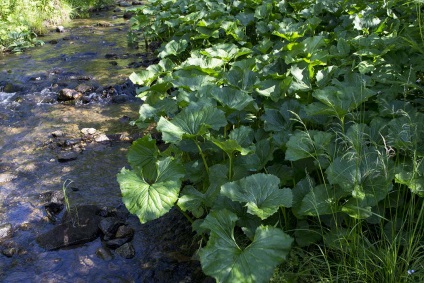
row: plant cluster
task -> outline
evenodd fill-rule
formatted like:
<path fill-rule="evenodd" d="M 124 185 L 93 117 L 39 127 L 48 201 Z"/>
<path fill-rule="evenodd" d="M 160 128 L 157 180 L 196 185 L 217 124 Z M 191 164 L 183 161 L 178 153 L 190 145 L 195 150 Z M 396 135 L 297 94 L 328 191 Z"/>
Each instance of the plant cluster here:
<path fill-rule="evenodd" d="M 43 44 L 43 41 L 37 40 L 36 36 L 45 33 L 48 27 L 60 24 L 69 20 L 71 16 L 78 15 L 87 15 L 87 10 L 105 5 L 111 4 L 114 0 L 92 0 L 88 1 L 70 0 L 36 0 L 32 1 L 22 0 L 2 0 L 0 4 L 0 52 L 6 51 L 17 52 L 30 47 Z"/>
<path fill-rule="evenodd" d="M 192 221 L 193 227 L 208 243 L 198 251 L 203 271 L 221 282 L 266 282 L 287 256 L 314 255 L 324 260 L 321 268 L 313 267 L 307 275 L 312 281 L 327 280 L 345 282 L 404 282 L 417 279 L 418 271 L 423 256 L 424 136 L 423 58 L 420 6 L 402 1 L 264 0 L 227 1 L 151 0 L 132 19 L 133 34 L 139 33 L 142 40 L 158 40 L 164 43 L 158 51 L 160 62 L 130 76 L 131 80 L 140 86 L 138 96 L 144 100 L 136 125 L 142 129 L 154 125 L 160 140 L 147 135 L 133 143 L 128 152 L 129 170 L 124 168 L 118 175 L 124 203 L 130 212 L 136 214 L 142 223 L 158 218 L 176 206 Z M 293 280 L 301 280 L 302 271 L 293 269 Z"/>

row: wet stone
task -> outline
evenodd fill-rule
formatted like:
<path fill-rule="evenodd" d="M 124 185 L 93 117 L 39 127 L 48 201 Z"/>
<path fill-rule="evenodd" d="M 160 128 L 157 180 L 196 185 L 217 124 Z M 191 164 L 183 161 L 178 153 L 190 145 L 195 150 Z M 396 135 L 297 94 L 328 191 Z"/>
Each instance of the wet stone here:
<path fill-rule="evenodd" d="M 13 247 L 11 248 L 7 248 L 3 250 L 2 249 L 2 254 L 7 257 L 9 257 L 9 258 L 18 253 L 18 249 Z"/>
<path fill-rule="evenodd" d="M 100 135 L 95 138 L 96 143 L 97 142 L 104 142 L 109 141 L 109 137 L 108 139 L 107 135 L 103 134 Z"/>
<path fill-rule="evenodd" d="M 130 238 L 120 238 L 116 239 L 110 240 L 106 242 L 106 246 L 112 249 L 116 249 L 128 242 L 130 241 Z"/>
<path fill-rule="evenodd" d="M 99 225 L 100 230 L 101 230 L 105 237 L 105 239 L 111 239 L 116 233 L 118 229 L 123 223 L 119 218 L 113 217 L 108 217 L 103 219 L 102 219 Z"/>
<path fill-rule="evenodd" d="M 6 183 L 12 181 L 12 180 L 17 178 L 17 176 L 13 174 L 9 173 L 0 173 L 0 184 L 2 183 Z"/>
<path fill-rule="evenodd" d="M 38 236 L 36 240 L 39 245 L 47 250 L 54 250 L 75 245 L 82 244 L 93 241 L 98 238 L 100 231 L 98 227 L 101 220 L 101 217 L 97 214 L 100 210 L 97 206 L 89 205 L 74 207 L 71 212 L 66 211 L 63 217 L 61 224 L 56 226 L 49 231 Z"/>
<path fill-rule="evenodd" d="M 12 237 L 13 233 L 13 229 L 11 224 L 9 223 L 4 224 L 0 225 L 0 242 L 5 241 L 3 240 L 10 239 Z"/>
<path fill-rule="evenodd" d="M 63 137 L 65 135 L 63 131 L 59 130 L 57 130 L 53 132 L 50 134 L 54 137 Z"/>
<path fill-rule="evenodd" d="M 130 7 L 131 5 L 132 4 L 127 2 L 121 1 L 123 2 L 119 2 L 119 6 L 124 7 Z"/>
<path fill-rule="evenodd" d="M 133 229 L 130 227 L 123 225 L 121 225 L 116 232 L 115 237 L 116 238 L 130 238 L 132 239 L 134 235 L 134 229 Z"/>
<path fill-rule="evenodd" d="M 109 53 L 105 55 L 105 58 L 108 59 L 118 59 L 118 55 L 114 53 Z"/>
<path fill-rule="evenodd" d="M 122 257 L 126 259 L 130 259 L 134 257 L 135 255 L 135 250 L 132 244 L 130 243 L 126 243 L 124 244 L 115 250 L 116 253 Z"/>
<path fill-rule="evenodd" d="M 60 90 L 58 94 L 58 98 L 56 98 L 60 101 L 68 101 L 77 100 L 81 98 L 82 97 L 82 93 L 72 89 L 68 89 L 66 88 L 61 90 Z"/>
<path fill-rule="evenodd" d="M 94 128 L 83 128 L 82 130 L 81 128 L 81 133 L 83 133 L 85 135 L 93 135 L 95 134 L 97 130 Z"/>
<path fill-rule="evenodd" d="M 65 28 L 62 26 L 57 26 L 56 28 L 56 32 L 62 33 L 65 32 Z"/>
<path fill-rule="evenodd" d="M 104 247 L 101 247 L 96 250 L 96 255 L 100 258 L 106 261 L 109 261 L 113 259 L 113 256 L 111 252 L 108 248 Z"/>
<path fill-rule="evenodd" d="M 65 152 L 58 154 L 58 156 L 57 158 L 59 162 L 66 162 L 70 161 L 75 160 L 78 158 L 78 153 L 73 151 L 69 152 Z"/>
<path fill-rule="evenodd" d="M 74 89 L 77 91 L 82 93 L 86 93 L 93 90 L 93 87 L 85 84 L 81 84 L 79 85 Z"/>

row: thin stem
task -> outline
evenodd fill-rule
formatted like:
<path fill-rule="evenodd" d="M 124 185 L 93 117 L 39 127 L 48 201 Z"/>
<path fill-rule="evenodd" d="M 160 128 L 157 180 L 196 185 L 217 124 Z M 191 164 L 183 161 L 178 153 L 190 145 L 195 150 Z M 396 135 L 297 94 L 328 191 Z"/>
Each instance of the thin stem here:
<path fill-rule="evenodd" d="M 200 146 L 198 141 L 195 138 L 194 141 L 198 149 L 203 161 L 206 171 L 209 177 L 209 170 L 206 160 L 205 156 Z"/>

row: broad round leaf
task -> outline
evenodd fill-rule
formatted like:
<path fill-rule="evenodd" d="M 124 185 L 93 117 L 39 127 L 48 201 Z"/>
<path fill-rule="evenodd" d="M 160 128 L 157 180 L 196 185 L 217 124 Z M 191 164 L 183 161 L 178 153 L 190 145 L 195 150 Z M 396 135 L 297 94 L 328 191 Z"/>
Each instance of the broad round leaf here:
<path fill-rule="evenodd" d="M 279 189 L 279 185 L 280 181 L 279 178 L 273 175 L 260 173 L 258 174 L 252 175 L 237 181 L 224 184 L 221 188 L 221 193 L 234 201 L 245 202 L 248 209 L 248 213 L 256 215 L 262 219 L 266 219 L 277 211 L 280 206 L 287 207 L 291 207 L 292 203 L 292 192 L 289 188 Z"/>
<path fill-rule="evenodd" d="M 177 201 L 181 185 L 181 181 L 184 176 L 184 170 L 182 165 L 168 157 L 168 158 L 157 162 L 157 178 L 151 184 L 145 180 L 133 171 L 123 168 L 117 176 L 122 194 L 123 202 L 131 214 L 136 214 L 142 223 L 155 219 L 163 215 L 169 211 Z"/>
<path fill-rule="evenodd" d="M 228 282 L 253 283 L 268 282 L 272 274 L 275 267 L 285 259 L 290 249 L 293 239 L 282 231 L 281 229 L 267 226 L 261 226 L 257 228 L 253 241 L 245 249 L 241 249 L 237 244 L 233 235 L 235 223 L 238 219 L 235 214 L 226 210 L 212 211 L 206 218 L 200 227 L 211 230 L 210 238 L 206 247 L 200 250 L 200 258 L 203 271 L 208 275 L 212 276 L 219 282 Z"/>

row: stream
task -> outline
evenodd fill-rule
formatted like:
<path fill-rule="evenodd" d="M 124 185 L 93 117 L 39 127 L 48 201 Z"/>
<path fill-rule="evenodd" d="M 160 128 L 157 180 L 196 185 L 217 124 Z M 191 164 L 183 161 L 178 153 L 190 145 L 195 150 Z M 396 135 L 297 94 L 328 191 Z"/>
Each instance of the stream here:
<path fill-rule="evenodd" d="M 134 97 L 136 88 L 127 79 L 131 73 L 154 62 L 152 54 L 146 50 L 129 48 L 126 41 L 129 22 L 124 17 L 127 8 L 117 5 L 93 14 L 90 18 L 73 20 L 62 33 L 53 31 L 42 38 L 46 45 L 26 51 L 22 54 L 0 54 L 0 282 L 203 282 L 207 281 L 194 255 L 199 245 L 191 230 L 191 226 L 179 212 L 172 210 L 158 220 L 142 225 L 136 217 L 129 214 L 122 202 L 116 175 L 122 167 L 127 166 L 126 153 L 132 141 L 140 136 L 140 132 L 128 123 L 137 118 L 141 100 Z M 72 242 L 70 230 L 75 226 L 74 215 L 79 222 L 94 223 L 94 235 L 88 240 Z M 59 99 L 64 88 L 80 93 L 77 99 Z M 84 215 L 87 207 L 96 211 L 93 215 Z M 72 218 L 72 227 L 66 215 L 68 209 Z"/>

